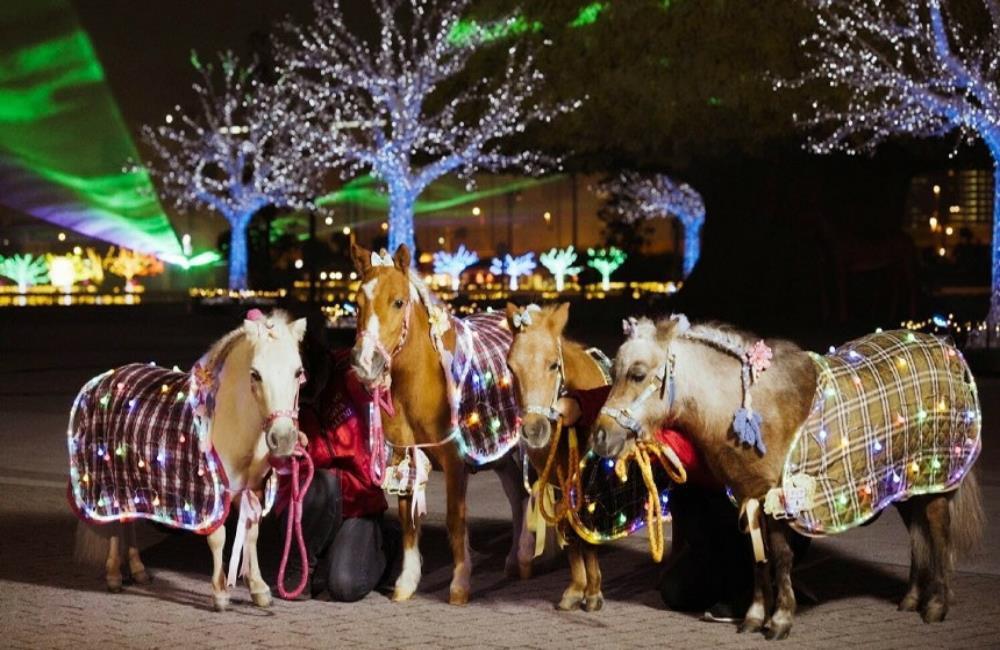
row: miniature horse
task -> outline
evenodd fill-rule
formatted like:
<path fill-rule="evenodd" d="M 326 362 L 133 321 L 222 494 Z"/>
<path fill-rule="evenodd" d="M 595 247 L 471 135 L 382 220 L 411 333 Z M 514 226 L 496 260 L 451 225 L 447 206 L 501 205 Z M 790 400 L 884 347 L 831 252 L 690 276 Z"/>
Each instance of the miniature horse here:
<path fill-rule="evenodd" d="M 78 561 L 92 563 L 104 561 L 108 591 L 122 590 L 122 533 L 126 533 L 127 562 L 134 583 L 150 582 L 135 540 L 134 520 L 146 519 L 205 535 L 213 556 L 212 590 L 215 610 L 222 611 L 230 605 L 228 587 L 234 585 L 242 545 L 243 574 L 255 605 L 265 608 L 271 604 L 270 588 L 261 576 L 256 547 L 265 481 L 272 469 L 269 460 L 290 457 L 298 441 L 297 412 L 298 388 L 305 379 L 298 348 L 306 329 L 305 318 L 290 323 L 283 311 L 266 316 L 254 309 L 242 326 L 217 341 L 189 374 L 136 363 L 109 371 L 89 381 L 76 398 L 69 423 L 70 505 L 80 517 L 75 554 Z M 231 505 L 239 505 L 240 521 L 227 578 L 223 571 L 223 549 L 226 537 L 225 520 Z"/>
<path fill-rule="evenodd" d="M 556 453 L 555 464 L 560 467 L 568 466 L 568 444 L 562 444 L 555 450 L 551 449 L 552 424 L 563 416 L 556 410 L 556 404 L 565 390 L 587 390 L 607 385 L 603 371 L 583 346 L 562 336 L 569 316 L 569 303 L 532 310 L 521 310 L 508 302 L 506 312 L 514 337 L 508 357 L 508 363 L 516 379 L 517 394 L 522 411 L 522 435 L 530 461 L 541 476 L 551 453 Z M 581 607 L 587 611 L 598 611 L 603 605 L 600 568 L 597 557 L 597 547 L 572 534 L 568 537 L 571 583 L 564 592 L 556 608 L 566 611 Z M 580 435 L 575 431 L 568 431 L 566 435 Z M 550 478 L 550 484 L 556 481 L 554 473 Z"/>
<path fill-rule="evenodd" d="M 370 389 L 388 380 L 391 386 L 391 405 L 385 409 L 385 438 L 395 448 L 424 447 L 444 470 L 447 494 L 447 528 L 454 564 L 453 578 L 450 587 L 449 604 L 465 605 L 469 600 L 471 567 L 466 518 L 466 496 L 469 468 L 454 437 L 448 381 L 432 339 L 432 328 L 441 324 L 432 321 L 431 308 L 421 297 L 420 281 L 411 269 L 411 256 L 406 246 L 400 246 L 393 259 L 384 253 L 379 255 L 354 244 L 351 253 L 361 279 L 358 294 L 358 340 L 352 355 L 352 364 L 358 376 Z M 513 454 L 508 453 L 493 464 L 510 502 L 513 516 L 513 544 L 505 566 L 508 574 L 530 577 L 532 539 L 523 526 L 528 496 L 522 485 L 520 469 Z M 398 502 L 404 549 L 403 567 L 394 589 L 393 600 L 407 600 L 415 593 L 421 575 L 421 559 L 419 551 L 419 520 L 411 510 L 413 496 L 400 494 Z M 454 328 L 449 328 L 440 335 L 445 349 L 454 352 L 457 342 Z M 448 318 L 435 309 L 434 319 Z"/>
<path fill-rule="evenodd" d="M 686 432 L 698 446 L 712 472 L 727 484 L 743 507 L 757 556 L 754 597 L 739 631 L 758 631 L 767 626 L 767 639 L 787 637 L 796 605 L 790 578 L 792 554 L 788 539 L 793 529 L 811 535 L 833 534 L 865 522 L 894 502 L 910 531 L 912 548 L 909 590 L 899 605 L 901 610 L 920 610 L 926 622 L 940 621 L 946 615 L 950 599 L 949 574 L 954 549 L 971 549 L 981 535 L 983 517 L 978 486 L 971 466 L 980 451 L 978 397 L 967 367 L 955 349 L 929 336 L 905 332 L 878 333 L 852 342 L 824 357 L 807 353 L 787 341 L 756 341 L 729 328 L 703 325 L 689 328 L 686 317 L 675 316 L 655 324 L 647 318 L 625 324 L 630 336 L 616 354 L 613 389 L 592 432 L 592 449 L 601 456 L 614 456 L 635 439 L 664 424 Z M 767 576 L 763 543 L 766 539 L 777 580 L 776 608 L 768 620 L 764 589 Z M 829 476 L 845 466 L 848 478 L 877 478 L 842 490 Z M 902 397 L 885 389 L 885 377 L 907 387 Z M 765 502 L 761 534 L 754 511 L 761 500 Z M 805 450 L 821 451 L 819 470 Z M 899 438 L 918 428 L 909 443 Z M 854 513 L 849 518 L 837 519 L 838 513 Z M 835 376 L 846 381 L 836 384 L 828 381 Z M 841 403 L 853 409 L 844 416 Z M 837 524 L 825 525 L 827 515 Z M 891 458 L 897 465 L 882 467 Z"/>

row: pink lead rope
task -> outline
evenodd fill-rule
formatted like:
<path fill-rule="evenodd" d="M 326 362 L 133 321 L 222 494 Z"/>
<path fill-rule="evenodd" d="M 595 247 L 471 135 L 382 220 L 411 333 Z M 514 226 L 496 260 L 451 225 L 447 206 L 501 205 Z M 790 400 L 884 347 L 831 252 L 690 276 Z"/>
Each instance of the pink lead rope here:
<path fill-rule="evenodd" d="M 309 580 L 308 559 L 302 531 L 302 505 L 303 499 L 311 484 L 314 473 L 313 462 L 305 449 L 297 445 L 295 451 L 290 459 L 291 467 L 290 485 L 291 489 L 291 499 L 288 506 L 289 510 L 286 527 L 285 542 L 277 579 L 277 588 L 280 596 L 285 599 L 296 599 L 304 590 Z M 301 574 L 300 583 L 291 591 L 285 591 L 285 572 L 290 550 L 293 532 L 296 538 L 301 562 Z M 305 466 L 306 472 L 304 479 L 299 481 L 300 458 Z"/>
<path fill-rule="evenodd" d="M 372 401 L 369 406 L 369 416 L 370 430 L 369 441 L 371 457 L 371 475 L 372 481 L 376 486 L 380 487 L 384 484 L 387 461 L 386 456 L 384 431 L 381 414 L 383 409 L 391 417 L 395 415 L 394 407 L 392 402 L 390 390 L 384 386 L 380 386 L 374 389 L 372 396 Z"/>

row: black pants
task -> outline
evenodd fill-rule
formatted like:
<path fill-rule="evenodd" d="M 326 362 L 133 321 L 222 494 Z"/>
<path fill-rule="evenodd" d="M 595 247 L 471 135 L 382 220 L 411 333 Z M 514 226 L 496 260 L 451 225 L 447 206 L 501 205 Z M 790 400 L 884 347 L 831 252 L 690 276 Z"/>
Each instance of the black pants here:
<path fill-rule="evenodd" d="M 343 519 L 342 513 L 342 497 L 339 477 L 333 472 L 318 470 L 303 500 L 302 529 L 306 547 L 313 595 L 328 591 L 332 600 L 350 602 L 362 599 L 377 586 L 386 569 L 385 534 L 381 515 Z M 286 584 L 295 584 L 301 571 L 297 553 L 291 553 L 287 570 Z M 285 530 L 288 514 L 286 510 L 281 519 L 281 531 Z"/>

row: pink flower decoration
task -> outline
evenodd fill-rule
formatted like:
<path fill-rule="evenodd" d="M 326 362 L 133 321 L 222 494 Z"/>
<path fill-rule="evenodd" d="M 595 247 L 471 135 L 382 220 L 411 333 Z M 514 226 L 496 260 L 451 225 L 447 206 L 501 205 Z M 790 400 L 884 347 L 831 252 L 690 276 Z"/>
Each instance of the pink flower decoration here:
<path fill-rule="evenodd" d="M 260 309 L 255 308 L 248 311 L 246 317 L 247 320 L 254 321 L 262 320 L 265 317 L 263 313 Z"/>
<path fill-rule="evenodd" d="M 750 365 L 755 376 L 759 374 L 770 367 L 773 354 L 771 349 L 762 339 L 750 346 L 746 354 L 747 361 Z"/>

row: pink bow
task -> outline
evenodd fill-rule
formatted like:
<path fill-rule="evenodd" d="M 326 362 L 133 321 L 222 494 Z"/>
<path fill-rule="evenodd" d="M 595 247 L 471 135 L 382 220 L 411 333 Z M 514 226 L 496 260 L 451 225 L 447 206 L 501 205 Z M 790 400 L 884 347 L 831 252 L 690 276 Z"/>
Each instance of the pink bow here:
<path fill-rule="evenodd" d="M 263 510 L 259 499 L 253 489 L 245 488 L 238 493 L 241 498 L 239 517 L 228 569 L 227 587 L 235 587 L 237 575 L 237 567 L 239 566 L 239 576 L 243 577 L 250 569 L 250 557 L 243 553 L 247 531 L 251 526 L 260 522 Z"/>

